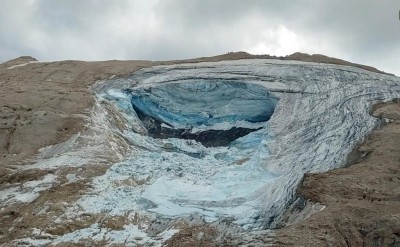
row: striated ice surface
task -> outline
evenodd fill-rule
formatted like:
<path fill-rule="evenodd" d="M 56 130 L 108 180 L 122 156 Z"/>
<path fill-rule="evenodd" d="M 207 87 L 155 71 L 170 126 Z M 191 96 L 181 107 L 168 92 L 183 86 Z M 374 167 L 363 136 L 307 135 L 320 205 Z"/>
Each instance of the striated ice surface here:
<path fill-rule="evenodd" d="M 159 66 L 138 71 L 128 78 L 111 79 L 97 92 L 99 96 L 115 103 L 130 123 L 131 129 L 123 134 L 133 147 L 133 153 L 123 161 L 110 167 L 106 174 L 93 180 L 94 191 L 77 202 L 84 211 L 95 212 L 107 212 L 112 215 L 121 215 L 131 212 L 171 219 L 182 218 L 195 214 L 204 216 L 206 221 L 229 219 L 246 229 L 260 229 L 273 227 L 280 222 L 282 214 L 295 197 L 295 190 L 305 173 L 326 171 L 344 165 L 347 156 L 355 145 L 378 124 L 379 120 L 369 115 L 369 108 L 373 102 L 390 100 L 400 96 L 400 77 L 374 73 L 351 67 L 290 61 L 266 60 L 241 60 L 210 63 L 184 64 L 168 66 Z M 177 138 L 155 138 L 145 134 L 149 127 L 140 119 L 144 115 L 161 124 L 154 126 L 162 131 L 184 129 L 191 133 L 211 133 L 210 136 L 235 127 L 243 127 L 253 131 L 232 141 L 227 145 L 207 147 L 194 140 Z"/>

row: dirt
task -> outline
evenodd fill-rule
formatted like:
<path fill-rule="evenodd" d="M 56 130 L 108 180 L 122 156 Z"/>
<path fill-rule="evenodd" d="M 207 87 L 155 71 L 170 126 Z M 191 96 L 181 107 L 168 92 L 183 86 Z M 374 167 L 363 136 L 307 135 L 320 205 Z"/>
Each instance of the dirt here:
<path fill-rule="evenodd" d="M 166 241 L 165 245 L 169 247 L 194 246 L 209 247 L 218 245 L 215 240 L 217 236 L 217 229 L 212 227 L 204 226 L 193 226 L 191 227 L 182 227 L 181 226 L 182 230 L 175 234 L 173 237 Z"/>
<path fill-rule="evenodd" d="M 38 63 L 33 57 L 22 57 L 0 64 L 0 189 L 12 184 L 22 184 L 27 181 L 38 180 L 49 174 L 56 174 L 60 179 L 54 187 L 49 190 L 41 192 L 39 197 L 31 203 L 25 204 L 1 205 L 0 220 L 0 244 L 8 243 L 14 239 L 29 236 L 33 228 L 46 229 L 49 233 L 64 234 L 90 225 L 98 221 L 101 215 L 85 215 L 70 222 L 54 223 L 64 212 L 66 203 L 74 202 L 89 186 L 91 179 L 104 173 L 108 167 L 105 163 L 87 164 L 79 168 L 71 167 L 53 170 L 21 169 L 25 166 L 34 162 L 40 148 L 63 142 L 87 129 L 87 119 L 95 102 L 93 94 L 89 89 L 96 81 L 116 76 L 125 76 L 139 69 L 156 65 L 189 62 L 215 61 L 256 58 L 288 59 L 355 66 L 375 72 L 382 72 L 373 68 L 319 55 L 296 53 L 287 57 L 261 56 L 238 52 L 218 56 L 178 61 L 110 61 L 98 62 L 66 61 Z M 305 198 L 326 205 L 325 209 L 304 221 L 278 231 L 275 241 L 275 245 L 314 246 L 350 246 L 399 245 L 400 233 L 400 170 L 397 163 L 400 158 L 400 105 L 396 102 L 388 104 L 379 104 L 371 111 L 378 117 L 392 119 L 390 123 L 374 131 L 360 148 L 364 156 L 352 166 L 322 174 L 313 174 L 307 175 L 299 191 Z M 216 242 L 212 239 L 216 236 L 215 228 L 202 226 L 187 227 L 169 240 L 168 246 L 212 246 L 221 243 L 230 246 L 241 242 Z M 118 229 L 125 223 L 125 219 L 101 218 L 107 227 Z M 78 182 L 68 183 L 65 177 L 72 172 L 84 178 Z M 46 213 L 39 214 L 44 208 Z M 120 121 L 116 118 L 110 121 Z"/>

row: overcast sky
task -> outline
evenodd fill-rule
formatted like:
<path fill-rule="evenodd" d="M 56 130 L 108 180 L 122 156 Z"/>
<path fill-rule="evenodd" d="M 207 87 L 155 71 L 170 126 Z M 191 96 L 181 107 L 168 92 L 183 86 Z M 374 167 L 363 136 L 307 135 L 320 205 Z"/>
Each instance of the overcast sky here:
<path fill-rule="evenodd" d="M 30 55 L 42 61 L 64 60 L 68 59 L 81 60 L 101 60 L 122 59 L 171 60 L 216 55 L 232 51 L 245 51 L 255 54 L 287 55 L 297 51 L 323 54 L 355 62 L 374 66 L 382 70 L 400 75 L 400 39 L 399 0 L 298 0 L 294 1 L 290 0 L 161 0 L 0 0 L 0 62 L 24 55 Z"/>

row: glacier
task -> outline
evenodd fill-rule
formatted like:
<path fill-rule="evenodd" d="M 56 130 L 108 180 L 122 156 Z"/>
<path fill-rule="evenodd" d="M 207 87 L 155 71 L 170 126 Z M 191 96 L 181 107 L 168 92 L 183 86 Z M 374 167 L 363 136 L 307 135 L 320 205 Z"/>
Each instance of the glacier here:
<path fill-rule="evenodd" d="M 323 172 L 345 165 L 347 155 L 372 130 L 382 121 L 369 115 L 369 107 L 377 101 L 387 101 L 400 96 L 400 78 L 390 75 L 375 73 L 352 67 L 304 62 L 256 59 L 188 64 L 165 65 L 142 69 L 126 77 L 114 78 L 100 82 L 94 89 L 98 99 L 114 103 L 129 123 L 129 130 L 122 132 L 116 129 L 130 144 L 132 151 L 123 161 L 112 165 L 105 174 L 93 179 L 93 192 L 78 200 L 77 204 L 85 211 L 95 213 L 106 212 L 111 215 L 122 215 L 133 212 L 158 220 L 168 220 L 187 219 L 196 215 L 208 222 L 229 222 L 244 229 L 262 229 L 273 228 L 281 223 L 283 214 L 296 198 L 296 189 L 305 173 Z"/>

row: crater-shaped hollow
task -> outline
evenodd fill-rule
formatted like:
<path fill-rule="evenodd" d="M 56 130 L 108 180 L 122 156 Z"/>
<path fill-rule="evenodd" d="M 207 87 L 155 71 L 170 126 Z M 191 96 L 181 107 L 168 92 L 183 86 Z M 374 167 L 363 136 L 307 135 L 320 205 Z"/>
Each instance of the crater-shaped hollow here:
<path fill-rule="evenodd" d="M 265 122 L 269 120 L 274 111 L 278 98 L 272 95 L 265 87 L 255 84 L 239 82 L 221 82 L 199 80 L 187 82 L 166 84 L 130 90 L 132 106 L 148 131 L 150 136 L 158 138 L 170 138 L 193 139 L 201 143 L 205 146 L 225 146 L 238 138 L 246 135 L 265 126 Z"/>

